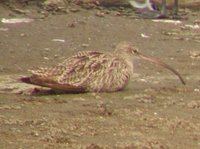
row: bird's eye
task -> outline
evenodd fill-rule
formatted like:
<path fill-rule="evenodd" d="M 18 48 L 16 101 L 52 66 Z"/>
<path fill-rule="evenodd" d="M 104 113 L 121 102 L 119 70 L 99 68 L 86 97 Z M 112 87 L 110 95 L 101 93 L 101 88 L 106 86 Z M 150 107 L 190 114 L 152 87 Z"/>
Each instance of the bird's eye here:
<path fill-rule="evenodd" d="M 136 53 L 138 51 L 134 49 L 133 48 L 132 53 Z"/>

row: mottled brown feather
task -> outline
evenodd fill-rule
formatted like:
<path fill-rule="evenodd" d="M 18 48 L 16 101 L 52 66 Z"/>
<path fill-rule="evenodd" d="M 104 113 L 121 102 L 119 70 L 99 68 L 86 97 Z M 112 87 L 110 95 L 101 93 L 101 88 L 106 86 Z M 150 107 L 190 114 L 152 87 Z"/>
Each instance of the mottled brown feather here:
<path fill-rule="evenodd" d="M 127 64 L 125 60 L 117 55 L 110 54 L 93 51 L 82 51 L 67 59 L 63 62 L 54 67 L 46 68 L 41 68 L 35 71 L 31 70 L 32 74 L 33 74 L 30 78 L 30 83 L 37 85 L 48 87 L 54 89 L 69 91 L 77 90 L 78 91 L 84 91 L 107 92 L 111 92 L 123 89 L 127 84 L 130 76 L 130 72 Z"/>

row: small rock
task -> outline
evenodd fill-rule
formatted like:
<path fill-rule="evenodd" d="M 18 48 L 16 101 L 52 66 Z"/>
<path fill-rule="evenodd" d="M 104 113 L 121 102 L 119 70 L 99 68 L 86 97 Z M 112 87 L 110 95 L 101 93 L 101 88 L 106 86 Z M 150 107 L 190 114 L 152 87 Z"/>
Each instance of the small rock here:
<path fill-rule="evenodd" d="M 141 37 L 144 38 L 149 38 L 151 37 L 145 34 L 146 33 L 141 33 Z"/>
<path fill-rule="evenodd" d="M 68 26 L 69 27 L 73 28 L 77 25 L 73 22 L 71 23 L 69 23 Z"/>
<path fill-rule="evenodd" d="M 89 44 L 86 44 L 84 43 L 80 46 L 85 47 L 89 47 Z"/>
<path fill-rule="evenodd" d="M 120 12 L 118 11 L 114 14 L 117 16 L 121 16 L 124 15 Z"/>
<path fill-rule="evenodd" d="M 97 110 L 100 115 L 106 115 L 107 116 L 112 114 L 112 113 L 108 108 L 106 104 L 102 103 L 98 105 Z"/>
<path fill-rule="evenodd" d="M 12 109 L 12 107 L 7 105 L 3 105 L 5 106 L 1 106 L 0 109 L 1 110 L 8 110 Z"/>
<path fill-rule="evenodd" d="M 96 14 L 96 16 L 100 17 L 104 17 L 105 15 L 106 14 L 100 11 L 99 10 Z"/>
<path fill-rule="evenodd" d="M 25 33 L 21 33 L 20 36 L 22 37 L 26 37 L 26 34 Z"/>
<path fill-rule="evenodd" d="M 134 114 L 139 116 L 143 114 L 144 112 L 142 110 L 136 109 L 136 111 L 134 111 Z"/>
<path fill-rule="evenodd" d="M 49 52 L 52 50 L 49 48 L 45 48 L 44 51 L 48 53 Z"/>
<path fill-rule="evenodd" d="M 12 108 L 18 110 L 22 108 L 21 106 L 15 106 Z"/>
<path fill-rule="evenodd" d="M 200 20 L 196 20 L 195 19 L 194 24 L 200 24 Z"/>
<path fill-rule="evenodd" d="M 190 51 L 190 57 L 193 59 L 200 59 L 200 51 Z"/>
<path fill-rule="evenodd" d="M 49 60 L 49 58 L 48 57 L 44 57 L 43 56 L 44 60 Z"/>
<path fill-rule="evenodd" d="M 86 149 L 103 149 L 103 148 L 96 144 L 91 144 L 87 146 L 86 145 Z"/>
<path fill-rule="evenodd" d="M 17 8 L 13 8 L 12 10 L 17 13 L 20 14 L 25 14 L 31 12 L 29 10 L 25 10 Z"/>
<path fill-rule="evenodd" d="M 29 134 L 36 137 L 40 136 L 38 135 L 40 134 L 36 131 L 34 131 Z"/>
<path fill-rule="evenodd" d="M 134 96 L 126 96 L 122 98 L 125 100 L 129 100 L 134 99 Z"/>
<path fill-rule="evenodd" d="M 187 104 L 188 108 L 196 109 L 200 107 L 200 103 L 196 101 L 192 101 Z"/>
<path fill-rule="evenodd" d="M 74 8 L 69 9 L 70 11 L 76 13 L 74 12 L 79 12 L 81 10 Z"/>
<path fill-rule="evenodd" d="M 62 7 L 60 6 L 65 6 L 66 4 L 65 0 L 47 0 L 42 4 L 45 6 L 52 6 L 53 5 L 58 6 Z"/>
<path fill-rule="evenodd" d="M 77 97 L 79 98 L 74 98 L 71 100 L 78 101 L 85 101 L 86 99 L 82 97 Z"/>
<path fill-rule="evenodd" d="M 52 39 L 52 41 L 56 42 L 60 42 L 64 43 L 66 41 L 63 39 Z"/>

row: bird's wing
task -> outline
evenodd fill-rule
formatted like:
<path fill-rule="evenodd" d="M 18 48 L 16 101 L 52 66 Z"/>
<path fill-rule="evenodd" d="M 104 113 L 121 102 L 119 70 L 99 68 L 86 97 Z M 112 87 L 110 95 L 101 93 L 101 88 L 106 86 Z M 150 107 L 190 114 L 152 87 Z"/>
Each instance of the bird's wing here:
<path fill-rule="evenodd" d="M 63 62 L 54 67 L 42 68 L 37 69 L 39 70 L 28 70 L 32 72 L 32 76 L 29 77 L 24 79 L 21 79 L 22 81 L 28 83 L 47 87 L 72 91 L 78 89 L 79 91 L 79 89 L 83 90 L 88 80 L 91 80 L 91 77 L 95 77 L 94 76 L 103 64 L 106 56 L 107 55 L 100 52 L 90 51 L 82 51 L 71 57 L 70 57 Z"/>
<path fill-rule="evenodd" d="M 88 51 L 82 51 L 84 52 L 79 52 L 75 55 L 67 59 L 63 62 L 54 67 L 46 68 L 42 68 L 36 71 L 32 71 L 33 75 L 29 78 L 25 78 L 21 81 L 25 82 L 38 85 L 66 91 L 85 91 L 92 87 L 92 90 L 101 91 L 109 91 L 121 89 L 127 81 L 129 77 L 129 73 L 128 71 L 126 62 L 122 59 L 116 56 L 109 54 L 105 54 L 100 52 Z"/>
<path fill-rule="evenodd" d="M 29 70 L 33 75 L 42 77 L 47 78 L 51 78 L 55 80 L 59 77 L 65 72 L 69 73 L 75 69 L 76 71 L 78 68 L 80 69 L 86 65 L 87 61 L 91 61 L 91 60 L 96 58 L 97 57 L 103 53 L 98 52 L 88 51 L 81 51 L 83 52 L 79 52 L 75 55 L 71 57 L 70 57 L 63 62 L 57 65 L 58 66 L 48 67 L 40 67 L 39 69 L 35 70 Z"/>
<path fill-rule="evenodd" d="M 79 52 L 75 55 L 69 58 L 59 65 L 65 67 L 66 69 L 58 79 L 59 84 L 69 84 L 74 86 L 81 87 L 87 86 L 87 82 L 91 81 L 100 70 L 104 67 L 104 62 L 105 64 L 108 59 L 108 55 L 104 54 L 100 52 L 92 51 L 81 51 L 83 52 Z"/>

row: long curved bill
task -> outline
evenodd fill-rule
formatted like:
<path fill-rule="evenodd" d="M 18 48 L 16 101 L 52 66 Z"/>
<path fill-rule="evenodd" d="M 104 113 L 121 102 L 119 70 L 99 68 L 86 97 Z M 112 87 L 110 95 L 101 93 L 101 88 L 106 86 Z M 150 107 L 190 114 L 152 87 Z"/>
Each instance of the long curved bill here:
<path fill-rule="evenodd" d="M 165 68 L 169 70 L 175 74 L 180 80 L 183 85 L 185 85 L 186 84 L 184 80 L 178 72 L 170 66 L 163 62 L 155 58 L 149 57 L 145 55 L 144 55 L 137 51 L 136 53 L 138 57 L 139 56 L 142 60 L 143 59 L 152 63 L 156 64 Z"/>

